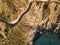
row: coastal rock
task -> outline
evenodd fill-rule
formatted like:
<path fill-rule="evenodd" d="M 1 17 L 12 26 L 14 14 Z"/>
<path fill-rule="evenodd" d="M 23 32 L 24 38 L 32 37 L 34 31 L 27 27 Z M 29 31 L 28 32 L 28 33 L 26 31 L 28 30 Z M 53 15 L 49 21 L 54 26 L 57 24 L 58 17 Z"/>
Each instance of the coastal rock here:
<path fill-rule="evenodd" d="M 47 0 L 12 0 L 14 1 L 10 0 L 1 0 L 0 3 L 0 19 L 6 20 L 8 22 L 12 22 L 17 19 L 18 16 L 19 18 L 19 14 L 20 16 L 22 12 L 24 12 L 30 3 L 31 2 L 32 2 L 31 9 L 30 7 L 29 11 L 25 14 L 24 15 L 21 20 L 22 21 L 17 22 L 19 23 L 17 24 L 13 27 L 11 27 L 7 25 L 5 24 L 7 23 L 1 22 L 0 23 L 1 32 L 3 29 L 3 32 L 6 36 L 8 38 L 2 39 L 5 45 L 27 45 L 29 42 L 30 45 L 34 42 L 31 42 L 36 40 L 34 39 L 38 40 L 36 39 L 40 37 L 41 34 L 42 36 L 42 34 L 50 31 L 53 32 L 51 31 L 56 32 L 57 31 L 58 32 L 59 27 L 60 29 L 60 23 L 59 25 L 60 21 L 60 15 L 59 17 L 60 13 L 60 4 L 58 2 L 60 1 L 56 0 L 49 0 L 52 2 L 43 2 L 45 1 L 49 1 Z M 39 28 L 41 29 L 37 29 L 37 28 L 39 24 Z M 52 30 L 53 29 L 55 30 Z"/>

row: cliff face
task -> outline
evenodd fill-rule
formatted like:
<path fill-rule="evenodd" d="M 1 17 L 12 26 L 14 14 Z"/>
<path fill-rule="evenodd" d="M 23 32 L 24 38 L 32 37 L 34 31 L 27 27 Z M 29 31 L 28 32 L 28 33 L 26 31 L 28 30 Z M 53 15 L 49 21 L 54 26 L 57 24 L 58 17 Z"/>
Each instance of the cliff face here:
<path fill-rule="evenodd" d="M 59 25 L 54 29 L 54 31 L 55 33 L 57 29 L 58 30 L 60 26 L 60 4 L 58 2 L 60 2 L 59 0 L 57 1 L 58 0 L 54 0 L 55 1 L 57 2 L 47 2 L 46 3 L 42 2 L 42 3 L 38 1 L 37 2 L 33 2 L 30 9 L 29 10 L 23 17 L 19 23 L 15 26 L 13 27 L 7 26 L 4 22 L 0 22 L 0 28 L 1 32 L 0 30 L 1 34 L 0 35 L 3 35 L 1 36 L 0 37 L 3 37 L 1 41 L 0 42 L 1 44 L 8 45 L 27 45 L 28 42 L 29 44 L 29 42 L 33 36 L 34 33 L 36 29 L 37 25 L 39 25 L 44 28 L 47 29 L 51 29 L 53 24 Z M 16 20 L 19 15 L 25 10 L 26 10 L 26 9 L 30 2 L 30 0 L 12 0 L 14 1 L 10 0 L 0 0 L 0 19 L 2 19 L 10 22 Z M 53 1 L 53 0 L 51 0 L 52 1 Z"/>

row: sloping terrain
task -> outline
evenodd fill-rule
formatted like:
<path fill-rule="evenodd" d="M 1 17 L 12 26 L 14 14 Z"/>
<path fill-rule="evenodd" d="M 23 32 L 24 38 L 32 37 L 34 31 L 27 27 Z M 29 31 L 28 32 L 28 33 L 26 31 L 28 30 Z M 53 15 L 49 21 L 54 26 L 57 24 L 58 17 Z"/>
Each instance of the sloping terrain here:
<path fill-rule="evenodd" d="M 54 2 L 50 3 L 48 2 L 44 3 L 43 1 L 43 3 L 36 1 L 38 2 L 33 2 L 30 9 L 29 10 L 23 17 L 19 23 L 18 21 L 18 24 L 13 27 L 9 26 L 5 23 L 0 21 L 0 34 L 1 32 L 0 36 L 1 40 L 0 41 L 0 45 L 27 45 L 30 41 L 34 34 L 34 33 L 36 30 L 37 25 L 38 25 L 46 29 L 47 30 L 52 29 L 52 27 L 54 27 L 54 31 L 52 32 L 57 33 L 58 33 L 58 30 L 60 30 L 60 3 L 56 3 Z M 0 0 L 0 19 L 7 20 L 5 21 L 11 22 L 17 19 L 20 14 L 25 10 L 26 10 L 26 9 L 28 6 L 30 2 L 29 0 Z M 58 25 L 56 27 L 52 25 Z M 59 33 L 60 35 L 60 32 Z"/>

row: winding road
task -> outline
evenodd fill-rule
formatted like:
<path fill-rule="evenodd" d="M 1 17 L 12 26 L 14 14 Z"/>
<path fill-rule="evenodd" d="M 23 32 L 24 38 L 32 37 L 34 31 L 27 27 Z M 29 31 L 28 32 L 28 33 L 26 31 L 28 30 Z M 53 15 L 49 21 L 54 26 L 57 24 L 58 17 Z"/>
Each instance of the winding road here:
<path fill-rule="evenodd" d="M 19 23 L 20 20 L 21 22 L 22 17 L 28 12 L 31 7 L 33 2 L 29 2 L 31 3 L 27 6 L 26 10 L 21 13 L 21 15 L 19 15 L 17 19 L 15 21 L 11 22 L 5 21 L 7 20 L 0 19 L 0 21 L 7 24 L 7 25 L 12 27 Z M 49 19 L 47 18 L 41 22 L 40 25 L 41 25 L 47 21 Z M 41 0 L 43 1 L 39 0 L 35 0 L 35 1 L 39 1 L 45 3 L 48 1 L 46 0 Z M 6 37 L 5 35 L 4 32 L 1 32 L 0 30 L 0 32 L 4 37 L 5 39 Z M 49 1 L 52 2 L 59 3 L 60 5 L 60 2 L 54 1 Z M 60 24 L 59 22 L 58 26 L 59 24 Z M 56 27 L 58 28 L 60 27 Z"/>
<path fill-rule="evenodd" d="M 15 26 L 22 18 L 29 10 L 31 8 L 32 2 L 30 2 L 30 3 L 27 7 L 27 8 L 24 12 L 20 13 L 22 14 L 18 16 L 18 17 L 15 21 L 11 22 L 5 21 L 7 20 L 0 19 L 0 21 L 5 23 L 9 26 Z"/>
<path fill-rule="evenodd" d="M 20 14 L 22 15 L 19 15 L 17 19 L 15 21 L 11 22 L 5 21 L 7 20 L 0 19 L 1 22 L 5 23 L 9 26 L 15 26 L 20 20 L 21 22 L 22 17 L 28 12 L 31 7 L 33 2 L 39 1 L 43 3 L 45 3 L 49 0 L 34 0 L 32 1 L 31 1 L 27 7 L 27 9 Z M 49 1 L 51 2 L 60 3 L 60 2 L 54 1 Z"/>

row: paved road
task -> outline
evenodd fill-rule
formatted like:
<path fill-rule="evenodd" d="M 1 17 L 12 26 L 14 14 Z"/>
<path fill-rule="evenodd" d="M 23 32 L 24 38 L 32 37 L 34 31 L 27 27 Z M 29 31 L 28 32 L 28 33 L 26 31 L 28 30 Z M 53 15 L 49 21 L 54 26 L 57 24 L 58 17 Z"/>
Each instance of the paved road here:
<path fill-rule="evenodd" d="M 22 18 L 29 10 L 31 6 L 34 1 L 39 1 L 44 3 L 48 0 L 42 0 L 44 1 L 38 0 L 33 0 L 33 2 L 30 2 L 29 6 L 27 6 L 27 8 L 23 13 L 22 11 L 21 15 L 19 15 L 17 19 L 15 21 L 11 22 L 5 21 L 7 20 L 0 19 L 0 21 L 5 23 L 9 26 L 15 26 Z M 55 1 L 50 1 L 53 2 L 57 2 Z M 60 3 L 59 1 L 58 3 Z"/>
<path fill-rule="evenodd" d="M 11 22 L 5 21 L 7 20 L 0 19 L 0 21 L 5 23 L 9 26 L 15 26 L 22 18 L 29 10 L 32 4 L 32 2 L 30 2 L 30 3 L 27 7 L 27 8 L 23 13 L 22 11 L 21 15 L 19 15 L 17 19 L 15 21 Z"/>

